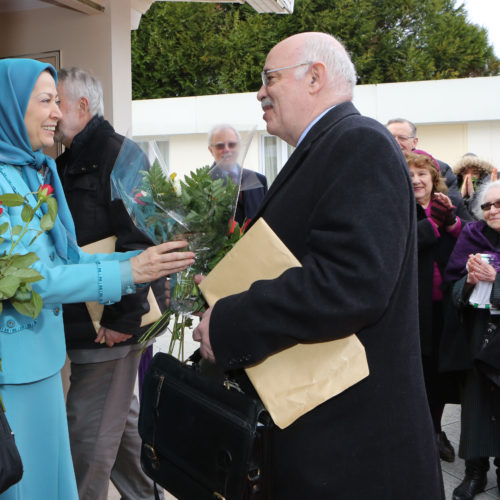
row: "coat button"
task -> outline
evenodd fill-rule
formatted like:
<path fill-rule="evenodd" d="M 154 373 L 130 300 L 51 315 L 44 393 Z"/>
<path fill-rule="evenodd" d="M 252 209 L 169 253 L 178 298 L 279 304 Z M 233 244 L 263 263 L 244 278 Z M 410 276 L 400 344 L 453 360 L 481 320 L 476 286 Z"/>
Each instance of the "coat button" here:
<path fill-rule="evenodd" d="M 58 314 L 59 316 L 60 310 L 60 308 L 58 307 L 56 307 L 53 312 L 55 313 L 53 314 L 57 316 Z"/>
<path fill-rule="evenodd" d="M 53 261 L 55 260 L 55 252 L 51 252 L 49 256 L 50 260 Z"/>
<path fill-rule="evenodd" d="M 13 320 L 9 320 L 7 323 L 7 325 L 9 328 L 13 328 L 15 326 L 15 322 Z"/>

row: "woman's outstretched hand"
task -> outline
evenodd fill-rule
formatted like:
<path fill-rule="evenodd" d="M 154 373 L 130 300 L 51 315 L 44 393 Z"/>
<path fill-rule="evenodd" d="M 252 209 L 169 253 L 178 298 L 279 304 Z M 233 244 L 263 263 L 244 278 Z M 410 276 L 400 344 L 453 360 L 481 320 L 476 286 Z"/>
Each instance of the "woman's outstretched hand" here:
<path fill-rule="evenodd" d="M 136 283 L 146 283 L 157 279 L 183 270 L 194 263 L 194 253 L 189 251 L 185 252 L 173 251 L 187 246 L 187 241 L 171 241 L 148 248 L 136 256 L 130 259 L 134 281 Z"/>

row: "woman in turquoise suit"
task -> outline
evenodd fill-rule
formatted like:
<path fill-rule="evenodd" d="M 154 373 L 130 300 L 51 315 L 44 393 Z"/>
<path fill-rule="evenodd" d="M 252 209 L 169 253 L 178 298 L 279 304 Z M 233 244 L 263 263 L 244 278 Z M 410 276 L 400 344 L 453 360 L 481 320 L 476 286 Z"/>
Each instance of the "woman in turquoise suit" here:
<path fill-rule="evenodd" d="M 45 278 L 32 286 L 43 298 L 43 308 L 36 319 L 17 313 L 8 301 L 4 301 L 0 321 L 0 353 L 2 370 L 0 374 L 0 391 L 24 466 L 23 479 L 0 495 L 0 500 L 78 500 L 70 451 L 60 371 L 66 356 L 61 303 L 97 301 L 103 304 L 119 301 L 123 294 L 135 292 L 135 283 L 144 283 L 183 269 L 194 262 L 192 253 L 171 251 L 184 247 L 187 242 L 169 242 L 138 252 L 90 255 L 83 252 L 76 245 L 74 227 L 53 160 L 42 152 L 43 147 L 52 146 L 55 128 L 61 116 L 56 89 L 56 72 L 51 65 L 28 59 L 3 59 L 0 63 L 0 194 L 13 192 L 28 196 L 28 203 L 36 205 L 35 194 L 41 184 L 51 184 L 58 203 L 58 215 L 53 228 L 31 243 L 34 233 L 28 232 L 15 248 L 17 253 L 35 252 L 40 259 L 32 266 Z M 21 207 L 3 207 L 0 223 L 9 222 L 10 226 L 25 225 L 21 218 Z M 0 244 L 0 254 L 11 248 L 11 236 L 9 232 L 2 235 L 6 240 Z M 42 212 L 38 210 L 30 224 L 35 230 L 40 228 Z"/>

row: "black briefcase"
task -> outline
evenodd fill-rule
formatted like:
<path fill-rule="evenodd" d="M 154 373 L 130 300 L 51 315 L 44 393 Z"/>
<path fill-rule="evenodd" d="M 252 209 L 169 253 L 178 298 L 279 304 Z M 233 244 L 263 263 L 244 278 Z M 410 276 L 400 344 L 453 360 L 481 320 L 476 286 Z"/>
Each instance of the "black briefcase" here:
<path fill-rule="evenodd" d="M 23 472 L 23 465 L 14 439 L 14 435 L 9 425 L 2 406 L 2 402 L 0 400 L 0 494 L 5 491 L 11 486 L 16 483 L 22 478 Z"/>
<path fill-rule="evenodd" d="M 142 439 L 141 464 L 147 475 L 180 500 L 263 500 L 267 498 L 265 485 L 267 449 L 272 423 L 269 415 L 256 395 L 248 386 L 245 393 L 232 379 L 207 376 L 200 367 L 198 350 L 188 361 L 183 363 L 166 353 L 157 353 L 152 360 L 144 379 L 139 420 L 139 432 Z"/>

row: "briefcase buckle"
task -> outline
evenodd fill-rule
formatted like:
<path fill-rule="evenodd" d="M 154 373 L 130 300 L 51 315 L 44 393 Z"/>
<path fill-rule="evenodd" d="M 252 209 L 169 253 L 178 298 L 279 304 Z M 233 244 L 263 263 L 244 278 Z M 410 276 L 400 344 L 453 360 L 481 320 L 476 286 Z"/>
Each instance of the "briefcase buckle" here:
<path fill-rule="evenodd" d="M 160 464 L 158 456 L 155 451 L 155 450 L 152 446 L 148 444 L 144 444 L 144 447 L 146 451 L 147 455 L 150 460 L 151 464 L 151 466 L 154 470 L 158 470 L 160 466 Z"/>

